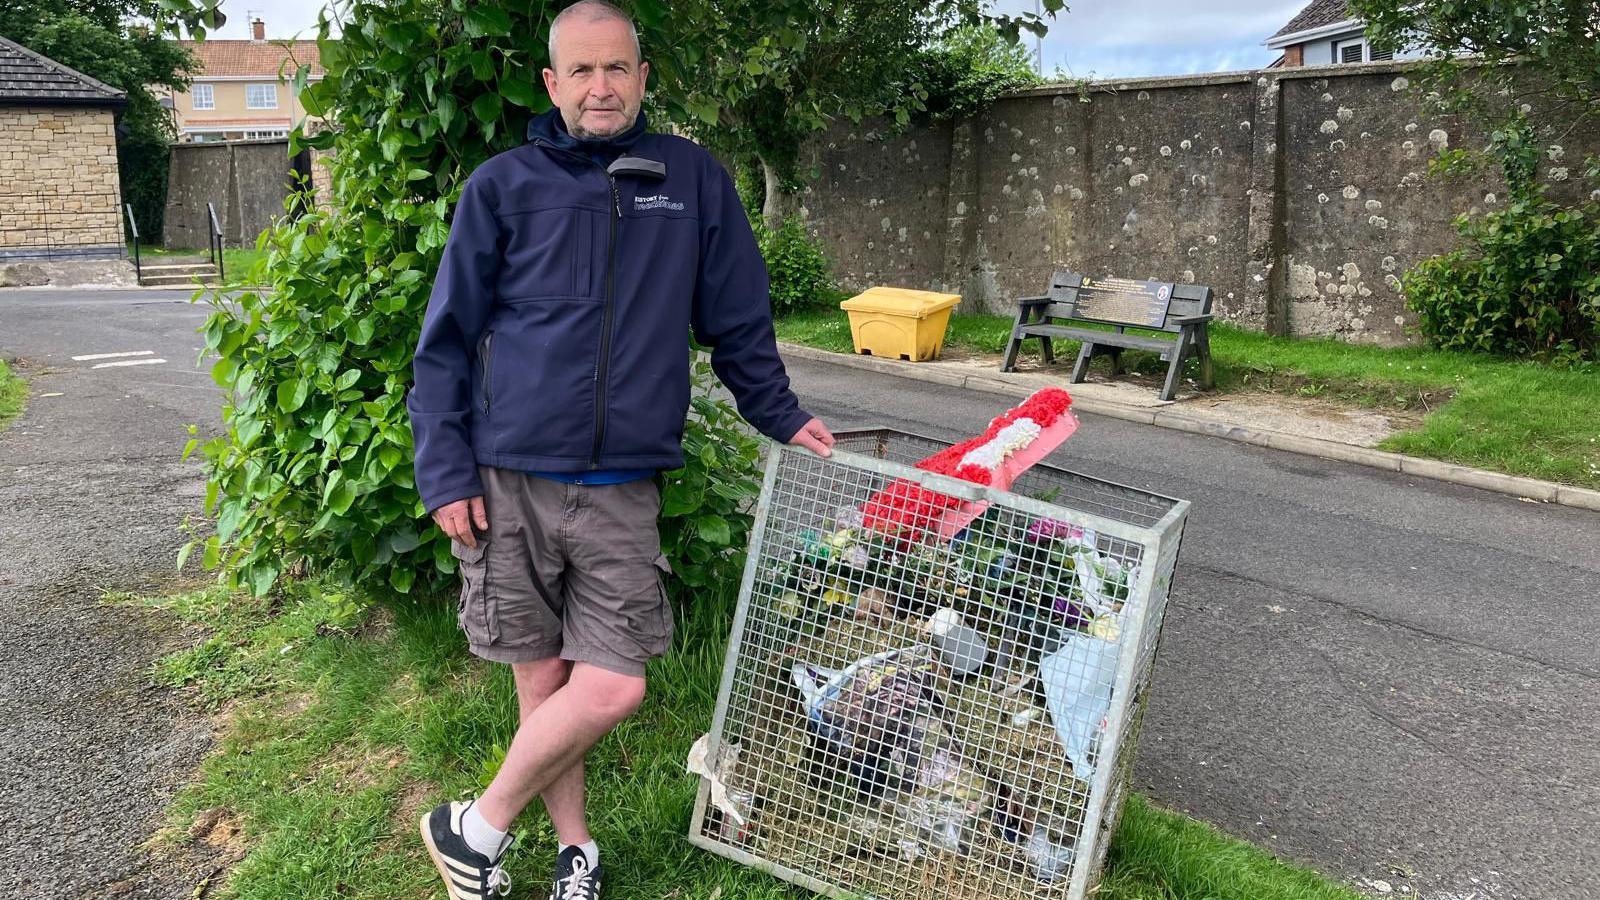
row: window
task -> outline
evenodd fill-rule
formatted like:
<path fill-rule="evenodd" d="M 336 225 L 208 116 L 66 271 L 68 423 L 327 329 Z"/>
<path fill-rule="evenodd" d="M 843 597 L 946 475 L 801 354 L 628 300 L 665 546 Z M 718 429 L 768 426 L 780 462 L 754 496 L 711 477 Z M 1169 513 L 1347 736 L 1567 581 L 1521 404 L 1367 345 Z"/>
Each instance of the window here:
<path fill-rule="evenodd" d="M 211 110 L 215 107 L 213 86 L 209 84 L 192 84 L 190 91 L 192 110 Z"/>
<path fill-rule="evenodd" d="M 245 132 L 245 140 L 279 139 L 287 137 L 287 131 L 283 129 L 278 129 L 274 130 L 267 130 L 249 131 Z"/>
<path fill-rule="evenodd" d="M 1392 50 L 1379 51 L 1372 48 L 1363 37 L 1334 43 L 1334 61 L 1341 64 L 1391 60 L 1395 57 Z"/>
<path fill-rule="evenodd" d="M 246 106 L 250 109 L 277 109 L 276 84 L 246 84 Z"/>
<path fill-rule="evenodd" d="M 1357 40 L 1337 44 L 1335 48 L 1335 57 L 1337 63 L 1359 63 L 1364 61 L 1365 46 L 1363 41 Z"/>

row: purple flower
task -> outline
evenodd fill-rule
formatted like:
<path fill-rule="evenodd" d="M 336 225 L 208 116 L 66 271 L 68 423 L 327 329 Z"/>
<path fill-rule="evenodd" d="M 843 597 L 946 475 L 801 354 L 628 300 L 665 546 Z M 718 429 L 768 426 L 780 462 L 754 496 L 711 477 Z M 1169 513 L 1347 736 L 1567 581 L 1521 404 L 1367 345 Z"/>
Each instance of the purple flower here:
<path fill-rule="evenodd" d="M 1074 628 L 1081 628 L 1090 624 L 1093 619 L 1093 612 L 1085 606 L 1075 603 L 1064 597 L 1058 597 L 1054 601 L 1052 607 L 1055 613 L 1063 617 L 1067 626 Z"/>
<path fill-rule="evenodd" d="M 1027 535 L 1030 540 L 1037 542 L 1045 542 L 1063 539 L 1081 539 L 1084 533 L 1082 528 L 1059 520 L 1048 518 L 1041 518 L 1032 522 L 1027 529 Z"/>

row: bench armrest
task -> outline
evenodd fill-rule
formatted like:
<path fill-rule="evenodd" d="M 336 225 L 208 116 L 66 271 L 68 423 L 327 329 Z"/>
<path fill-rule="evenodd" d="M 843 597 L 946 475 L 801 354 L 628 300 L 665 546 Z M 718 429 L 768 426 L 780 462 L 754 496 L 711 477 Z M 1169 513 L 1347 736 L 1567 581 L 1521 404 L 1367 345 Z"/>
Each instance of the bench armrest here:
<path fill-rule="evenodd" d="M 1043 296 L 1023 297 L 1017 299 L 1018 306 L 1027 307 L 1042 305 L 1049 303 L 1052 299 L 1047 295 Z"/>
<path fill-rule="evenodd" d="M 1211 314 L 1190 316 L 1174 317 L 1168 318 L 1169 323 L 1180 325 L 1202 324 L 1210 321 L 1215 317 Z"/>

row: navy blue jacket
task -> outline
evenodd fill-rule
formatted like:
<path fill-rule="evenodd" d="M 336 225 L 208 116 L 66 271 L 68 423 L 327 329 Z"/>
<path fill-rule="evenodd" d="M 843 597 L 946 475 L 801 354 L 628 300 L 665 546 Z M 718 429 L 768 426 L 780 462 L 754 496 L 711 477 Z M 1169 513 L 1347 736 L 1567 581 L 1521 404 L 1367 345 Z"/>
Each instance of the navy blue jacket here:
<path fill-rule="evenodd" d="M 574 472 L 602 469 L 671 469 L 682 465 L 681 439 L 690 396 L 688 335 L 710 348 L 713 370 L 732 393 L 742 416 L 765 435 L 785 443 L 808 421 L 791 390 L 774 338 L 765 266 L 730 177 L 707 151 L 686 139 L 644 132 L 643 116 L 630 131 L 605 143 L 614 160 L 607 169 L 593 158 L 594 145 L 569 136 L 554 109 L 529 125 L 530 142 L 490 159 L 472 173 L 463 189 L 427 309 L 414 362 L 414 386 L 406 400 L 414 434 L 416 484 L 427 510 L 483 493 L 476 464 L 527 471 Z"/>

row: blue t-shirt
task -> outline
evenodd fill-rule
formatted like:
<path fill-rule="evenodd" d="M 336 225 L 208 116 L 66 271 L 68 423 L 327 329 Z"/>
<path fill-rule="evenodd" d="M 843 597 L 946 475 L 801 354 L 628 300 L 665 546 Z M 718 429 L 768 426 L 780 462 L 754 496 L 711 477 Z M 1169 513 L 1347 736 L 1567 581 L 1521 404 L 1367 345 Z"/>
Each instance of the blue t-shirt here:
<path fill-rule="evenodd" d="M 576 473 L 554 472 L 528 472 L 529 475 L 568 484 L 589 485 L 612 485 L 628 483 L 654 476 L 657 472 L 652 469 L 610 469 Z"/>

